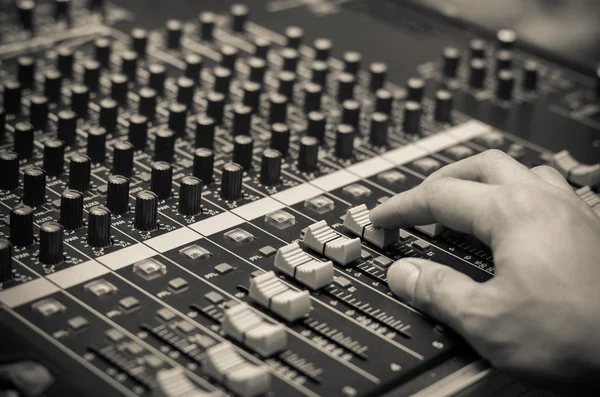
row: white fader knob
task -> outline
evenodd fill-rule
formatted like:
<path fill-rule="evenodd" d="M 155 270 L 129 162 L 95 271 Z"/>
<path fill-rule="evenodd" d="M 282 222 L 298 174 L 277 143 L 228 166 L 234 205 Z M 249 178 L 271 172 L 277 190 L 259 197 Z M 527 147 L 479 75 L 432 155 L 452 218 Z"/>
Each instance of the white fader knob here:
<path fill-rule="evenodd" d="M 226 335 L 238 342 L 242 343 L 263 357 L 267 357 L 284 350 L 287 343 L 287 334 L 284 328 L 281 324 L 271 324 L 262 319 L 259 315 L 252 311 L 248 304 L 242 303 L 227 309 L 222 324 L 222 328 Z"/>
<path fill-rule="evenodd" d="M 302 250 L 299 244 L 296 242 L 278 249 L 275 259 L 275 267 L 284 273 L 292 277 L 304 285 L 314 290 L 327 286 L 333 282 L 334 272 L 332 261 L 322 262 L 315 259 Z"/>
<path fill-rule="evenodd" d="M 237 394 L 243 397 L 252 397 L 260 395 L 269 391 L 271 386 L 270 374 L 267 367 L 263 365 L 260 366 L 252 364 L 246 360 L 235 351 L 233 345 L 228 342 L 223 342 L 209 348 L 204 359 L 204 367 L 206 372 L 209 376 L 223 384 Z"/>
<path fill-rule="evenodd" d="M 201 389 L 188 378 L 182 368 L 178 367 L 175 367 L 161 370 L 156 374 L 157 386 L 158 386 L 153 395 L 155 397 L 217 397 L 222 395 L 222 393 L 218 391 L 209 392 Z"/>
<path fill-rule="evenodd" d="M 346 265 L 360 258 L 361 252 L 361 241 L 359 238 L 351 239 L 337 233 L 324 221 L 320 221 L 307 228 L 303 240 L 304 244 L 339 264 Z"/>
<path fill-rule="evenodd" d="M 398 241 L 398 229 L 386 229 L 374 227 L 369 218 L 370 212 L 364 203 L 359 206 L 349 209 L 346 214 L 344 220 L 344 225 L 349 231 L 370 243 L 382 249 L 390 246 L 394 244 Z"/>
<path fill-rule="evenodd" d="M 294 321 L 305 316 L 310 310 L 310 296 L 308 291 L 297 291 L 292 289 L 278 279 L 273 271 L 271 271 L 257 276 L 251 279 L 249 291 L 249 296 L 259 304 L 280 316 L 289 321 Z"/>

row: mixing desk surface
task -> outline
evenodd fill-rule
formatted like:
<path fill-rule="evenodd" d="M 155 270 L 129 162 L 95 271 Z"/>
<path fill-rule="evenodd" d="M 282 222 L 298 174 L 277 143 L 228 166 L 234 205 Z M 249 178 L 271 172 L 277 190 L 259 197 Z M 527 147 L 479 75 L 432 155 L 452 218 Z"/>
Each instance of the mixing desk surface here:
<path fill-rule="evenodd" d="M 0 115 L 0 318 L 1 329 L 0 388 L 20 396 L 341 396 L 402 395 L 441 396 L 463 393 L 482 379 L 521 392 L 526 389 L 488 368 L 454 333 L 394 297 L 386 284 L 386 270 L 397 258 L 428 258 L 451 266 L 482 282 L 494 276 L 492 252 L 475 239 L 435 224 L 402 230 L 374 229 L 368 211 L 394 194 L 410 189 L 440 167 L 491 148 L 503 150 L 529 167 L 548 163 L 565 175 L 583 199 L 600 214 L 600 71 L 560 59 L 519 41 L 514 30 L 489 32 L 454 21 L 412 2 L 375 0 L 251 1 L 235 4 L 224 0 L 116 1 L 24 0 L 0 4 L 0 82 L 3 88 Z"/>

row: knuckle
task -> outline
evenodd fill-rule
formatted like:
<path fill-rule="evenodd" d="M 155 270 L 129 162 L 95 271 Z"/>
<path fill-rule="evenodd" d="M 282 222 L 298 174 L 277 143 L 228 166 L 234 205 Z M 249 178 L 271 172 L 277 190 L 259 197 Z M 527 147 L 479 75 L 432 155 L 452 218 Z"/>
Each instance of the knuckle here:
<path fill-rule="evenodd" d="M 512 159 L 512 158 L 502 151 L 497 149 L 490 149 L 485 151 L 480 154 L 481 157 L 484 162 L 494 164 L 500 161 L 502 161 L 508 159 Z"/>

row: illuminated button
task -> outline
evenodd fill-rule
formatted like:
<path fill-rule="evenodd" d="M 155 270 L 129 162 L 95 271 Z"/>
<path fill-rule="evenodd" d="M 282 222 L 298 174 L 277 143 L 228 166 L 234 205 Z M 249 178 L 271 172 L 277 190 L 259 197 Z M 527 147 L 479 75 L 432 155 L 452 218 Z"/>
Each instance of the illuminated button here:
<path fill-rule="evenodd" d="M 188 284 L 186 280 L 180 277 L 170 280 L 168 284 L 171 289 L 177 292 L 179 292 L 187 288 Z"/>
<path fill-rule="evenodd" d="M 139 306 L 139 301 L 135 298 L 130 296 L 125 298 L 124 298 L 119 301 L 119 305 L 123 310 L 127 311 L 131 311 L 137 309 Z"/>
<path fill-rule="evenodd" d="M 395 170 L 391 170 L 382 173 L 378 175 L 378 179 L 390 184 L 400 184 L 405 182 L 406 180 L 406 176 L 400 172 Z"/>
<path fill-rule="evenodd" d="M 351 239 L 336 232 L 324 221 L 320 221 L 306 228 L 303 240 L 305 245 L 325 256 L 337 263 L 342 265 L 346 265 L 360 258 L 361 252 L 361 243 L 359 238 Z"/>
<path fill-rule="evenodd" d="M 124 334 L 117 330 L 118 329 L 111 328 L 105 332 L 105 336 L 112 342 L 118 342 L 124 338 Z"/>
<path fill-rule="evenodd" d="M 89 325 L 89 321 L 87 319 L 82 316 L 78 316 L 72 318 L 67 321 L 67 323 L 72 330 L 77 331 L 87 327 Z"/>
<path fill-rule="evenodd" d="M 255 240 L 255 236 L 241 228 L 237 228 L 232 230 L 225 233 L 224 232 L 224 237 L 232 241 L 237 243 L 250 242 Z"/>
<path fill-rule="evenodd" d="M 435 237 L 441 234 L 445 229 L 443 225 L 438 223 L 434 223 L 434 224 L 415 226 L 415 229 L 429 236 L 430 237 Z"/>
<path fill-rule="evenodd" d="M 217 292 L 211 291 L 204 295 L 204 298 L 214 304 L 218 304 L 224 300 L 223 296 Z"/>
<path fill-rule="evenodd" d="M 272 270 L 255 277 L 250 280 L 249 296 L 262 306 L 270 310 L 289 321 L 294 321 L 306 315 L 310 310 L 310 296 L 308 291 L 299 291 L 293 290 L 278 278 Z"/>
<path fill-rule="evenodd" d="M 32 310 L 36 312 L 41 314 L 46 317 L 51 316 L 57 313 L 66 311 L 66 307 L 61 303 L 53 298 L 46 298 L 32 304 L 31 306 Z"/>
<path fill-rule="evenodd" d="M 343 192 L 346 194 L 353 196 L 355 198 L 367 197 L 371 194 L 371 190 L 363 185 L 361 184 L 352 184 L 343 188 Z"/>
<path fill-rule="evenodd" d="M 397 230 L 393 229 L 387 229 L 374 227 L 370 220 L 370 213 L 365 204 L 360 204 L 362 205 L 350 209 L 347 211 L 344 219 L 344 226 L 354 234 L 380 248 L 386 248 L 396 243 L 398 239 Z"/>
<path fill-rule="evenodd" d="M 431 249 L 431 244 L 423 240 L 419 239 L 412 244 L 412 248 L 416 251 L 422 253 L 424 253 Z"/>
<path fill-rule="evenodd" d="M 116 293 L 118 290 L 114 285 L 105 280 L 101 279 L 99 280 L 93 281 L 84 285 L 84 291 L 90 292 L 99 297 L 112 293 Z"/>
<path fill-rule="evenodd" d="M 166 308 L 162 308 L 156 311 L 156 313 L 159 318 L 166 322 L 170 321 L 176 317 L 176 314 L 170 310 Z"/>
<path fill-rule="evenodd" d="M 264 257 L 269 257 L 275 254 L 277 251 L 274 247 L 270 246 L 266 246 L 259 249 L 259 253 Z"/>
<path fill-rule="evenodd" d="M 295 216 L 283 210 L 278 210 L 265 216 L 265 223 L 275 227 L 281 230 L 285 229 L 291 226 L 295 225 L 296 221 Z"/>
<path fill-rule="evenodd" d="M 289 276 L 293 277 L 298 281 L 312 289 L 316 290 L 328 285 L 333 281 L 334 270 L 332 261 L 323 262 L 316 260 L 303 251 L 298 243 L 293 243 L 278 249 L 274 263 L 275 267 Z"/>
<path fill-rule="evenodd" d="M 220 274 L 226 274 L 232 271 L 233 271 L 233 267 L 230 265 L 226 263 L 222 263 L 215 266 L 214 269 L 216 271 Z"/>
<path fill-rule="evenodd" d="M 179 250 L 179 253 L 184 256 L 190 259 L 203 259 L 207 258 L 211 256 L 211 253 L 205 249 L 197 245 L 190 245 Z"/>
<path fill-rule="evenodd" d="M 382 267 L 386 268 L 390 266 L 392 262 L 392 260 L 386 257 L 382 256 L 378 256 L 378 257 L 374 259 L 374 264 L 379 266 Z"/>
<path fill-rule="evenodd" d="M 152 258 L 148 258 L 138 262 L 133 265 L 133 272 L 146 280 L 151 280 L 156 278 L 161 277 L 167 273 L 167 270 L 165 265 Z"/>
<path fill-rule="evenodd" d="M 342 276 L 340 276 L 334 278 L 334 284 L 342 288 L 348 288 L 352 286 L 352 285 L 351 281 L 346 278 Z"/>
<path fill-rule="evenodd" d="M 138 344 L 134 342 L 126 343 L 123 347 L 128 353 L 135 356 L 140 354 L 144 352 L 145 350 Z"/>
<path fill-rule="evenodd" d="M 459 145 L 446 149 L 443 153 L 454 160 L 461 160 L 469 157 L 473 155 L 474 153 L 473 149 L 463 145 Z"/>
<path fill-rule="evenodd" d="M 179 330 L 184 333 L 191 333 L 191 332 L 196 330 L 196 327 L 192 324 L 184 320 L 181 320 L 175 324 L 175 327 Z"/>
<path fill-rule="evenodd" d="M 330 199 L 324 196 L 318 196 L 313 198 L 312 198 L 305 201 L 304 206 L 308 209 L 312 210 L 316 213 L 321 214 L 327 213 L 335 208 L 334 202 Z"/>
<path fill-rule="evenodd" d="M 413 166 L 421 172 L 425 174 L 429 174 L 441 168 L 441 164 L 438 160 L 428 157 L 423 158 L 413 162 Z"/>
<path fill-rule="evenodd" d="M 504 145 L 505 139 L 503 135 L 499 132 L 495 131 L 486 131 L 474 140 L 487 148 L 498 148 Z"/>

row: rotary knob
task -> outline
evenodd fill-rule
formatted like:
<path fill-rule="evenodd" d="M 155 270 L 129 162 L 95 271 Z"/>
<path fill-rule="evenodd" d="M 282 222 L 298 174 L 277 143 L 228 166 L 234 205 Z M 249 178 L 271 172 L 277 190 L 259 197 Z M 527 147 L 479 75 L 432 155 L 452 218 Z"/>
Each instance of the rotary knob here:
<path fill-rule="evenodd" d="M 130 34 L 131 41 L 130 45 L 133 51 L 141 58 L 145 58 L 147 53 L 148 36 L 148 32 L 144 29 L 140 28 L 133 28 Z"/>
<path fill-rule="evenodd" d="M 21 112 L 22 86 L 16 81 L 7 81 L 3 86 L 4 91 L 3 98 L 3 107 L 7 114 L 19 115 Z"/>
<path fill-rule="evenodd" d="M 0 282 L 6 282 L 12 278 L 12 246 L 10 242 L 4 238 L 0 238 Z"/>
<path fill-rule="evenodd" d="M 496 95 L 497 99 L 505 101 L 511 101 L 514 84 L 514 77 L 512 71 L 508 70 L 500 70 L 497 75 L 497 80 Z"/>
<path fill-rule="evenodd" d="M 376 146 L 384 146 L 387 142 L 389 123 L 389 117 L 384 113 L 375 112 L 371 117 L 370 130 L 369 137 L 370 143 Z"/>
<path fill-rule="evenodd" d="M 32 156 L 34 147 L 34 127 L 30 124 L 26 122 L 20 122 L 15 125 L 14 130 L 14 151 L 18 154 L 21 159 L 28 158 Z"/>
<path fill-rule="evenodd" d="M 169 163 L 173 162 L 174 155 L 175 141 L 176 137 L 174 132 L 171 129 L 163 128 L 158 130 L 155 134 L 154 161 L 164 161 Z"/>
<path fill-rule="evenodd" d="M 86 86 L 77 84 L 71 88 L 71 94 L 70 98 L 71 110 L 80 118 L 87 118 L 89 112 L 90 92 Z"/>
<path fill-rule="evenodd" d="M 243 33 L 245 30 L 245 26 L 248 19 L 249 13 L 249 8 L 243 4 L 238 3 L 232 5 L 230 9 L 231 25 L 232 30 L 237 33 Z"/>
<path fill-rule="evenodd" d="M 435 106 L 434 117 L 436 121 L 443 122 L 451 122 L 451 113 L 453 105 L 453 96 L 451 92 L 446 90 L 438 90 L 436 93 Z"/>
<path fill-rule="evenodd" d="M 205 12 L 200 13 L 198 17 L 198 22 L 199 26 L 198 28 L 200 40 L 205 41 L 213 41 L 213 35 L 215 24 L 216 17 L 214 13 L 207 11 L 203 11 Z"/>
<path fill-rule="evenodd" d="M 160 200 L 162 200 L 170 198 L 172 194 L 172 174 L 173 170 L 170 164 L 165 162 L 156 162 L 152 164 L 151 179 L 151 191 L 155 193 Z"/>
<path fill-rule="evenodd" d="M 280 184 L 281 166 L 282 159 L 282 155 L 279 151 L 272 149 L 265 149 L 263 153 L 261 161 L 260 180 L 263 185 L 270 186 L 276 186 Z"/>
<path fill-rule="evenodd" d="M 202 210 L 201 205 L 202 192 L 203 186 L 202 182 L 199 178 L 192 176 L 185 176 L 180 181 L 180 186 L 178 212 L 183 215 L 190 216 L 194 216 L 200 214 Z"/>
<path fill-rule="evenodd" d="M 140 89 L 138 94 L 139 98 L 138 113 L 148 118 L 148 120 L 154 120 L 156 114 L 157 98 L 157 92 L 153 89 L 149 87 L 144 87 Z"/>
<path fill-rule="evenodd" d="M 153 63 L 148 66 L 148 71 L 149 75 L 148 80 L 148 85 L 151 89 L 155 90 L 158 96 L 163 96 L 164 92 L 165 83 L 167 75 L 166 68 L 163 64 Z"/>
<path fill-rule="evenodd" d="M 12 190 L 18 187 L 19 177 L 19 158 L 17 153 L 8 151 L 0 152 L 0 169 L 2 169 L 3 176 L 0 180 L 0 190 Z"/>
<path fill-rule="evenodd" d="M 34 78 L 36 70 L 36 61 L 33 57 L 24 56 L 17 59 L 17 77 L 20 84 L 22 88 L 27 89 L 33 89 L 35 84 L 35 80 Z"/>
<path fill-rule="evenodd" d="M 90 185 L 91 171 L 91 159 L 85 155 L 76 153 L 70 157 L 69 172 L 69 188 L 84 192 L 88 190 Z"/>
<path fill-rule="evenodd" d="M 64 234 L 63 226 L 56 222 L 51 221 L 43 223 L 40 227 L 40 240 L 39 259 L 42 264 L 49 265 L 56 265 L 62 263 L 64 260 L 63 240 Z"/>
<path fill-rule="evenodd" d="M 182 24 L 179 20 L 173 19 L 169 19 L 166 23 L 166 32 L 167 30 L 166 39 L 167 48 L 177 50 L 181 47 L 181 39 L 183 28 Z"/>
<path fill-rule="evenodd" d="M 106 206 L 113 214 L 118 215 L 126 214 L 129 210 L 129 179 L 119 175 L 114 175 L 108 178 L 106 201 Z"/>
<path fill-rule="evenodd" d="M 370 78 L 370 83 L 369 85 L 371 92 L 375 93 L 379 90 L 384 88 L 387 77 L 388 67 L 385 63 L 375 62 L 370 64 L 369 68 Z"/>
<path fill-rule="evenodd" d="M 157 208 L 158 198 L 156 194 L 151 191 L 143 190 L 136 194 L 134 225 L 135 229 L 146 232 L 155 230 L 158 228 L 157 219 Z"/>
<path fill-rule="evenodd" d="M 146 143 L 148 135 L 148 120 L 146 116 L 138 114 L 133 115 L 129 118 L 128 135 L 128 141 L 133 145 L 134 149 L 139 150 L 144 150 L 146 146 Z"/>
<path fill-rule="evenodd" d="M 200 115 L 196 118 L 195 141 L 195 148 L 204 148 L 213 149 L 214 145 L 214 140 L 216 128 L 216 124 L 215 120 L 211 118 L 206 115 Z"/>
<path fill-rule="evenodd" d="M 317 170 L 318 155 L 319 149 L 320 144 L 318 139 L 314 137 L 310 136 L 303 136 L 300 141 L 300 146 L 298 160 L 298 169 L 302 172 L 311 173 Z"/>
<path fill-rule="evenodd" d="M 241 104 L 235 104 L 233 107 L 233 126 L 232 128 L 233 136 L 246 135 L 250 135 L 251 122 L 252 118 L 252 108 L 248 106 Z"/>
<path fill-rule="evenodd" d="M 337 129 L 336 133 L 335 148 L 335 156 L 341 159 L 349 159 L 352 157 L 354 149 L 354 141 L 355 129 L 351 125 L 345 124 L 340 124 Z"/>
<path fill-rule="evenodd" d="M 65 146 L 63 142 L 57 139 L 50 139 L 44 143 L 43 160 L 43 168 L 49 177 L 53 177 L 61 175 L 63 171 L 64 165 L 64 158 Z"/>
<path fill-rule="evenodd" d="M 250 136 L 246 135 L 239 135 L 234 138 L 234 145 L 232 159 L 233 162 L 238 164 L 246 171 L 252 170 L 252 161 L 254 142 Z"/>
<path fill-rule="evenodd" d="M 225 94 L 214 91 L 210 91 L 206 96 L 207 105 L 206 112 L 207 116 L 215 120 L 216 124 L 219 125 L 221 124 L 223 118 L 225 103 Z"/>
<path fill-rule="evenodd" d="M 45 96 L 37 95 L 30 98 L 29 117 L 30 122 L 34 129 L 39 131 L 46 132 L 47 127 L 48 123 L 48 100 Z"/>
<path fill-rule="evenodd" d="M 24 170 L 23 196 L 22 200 L 24 204 L 33 207 L 37 207 L 43 205 L 46 200 L 46 173 L 38 167 L 32 166 Z"/>
<path fill-rule="evenodd" d="M 270 148 L 278 151 L 283 157 L 287 156 L 289 148 L 290 140 L 290 131 L 286 124 L 280 123 L 276 123 L 271 126 Z"/>
<path fill-rule="evenodd" d="M 406 85 L 407 93 L 407 101 L 413 101 L 419 103 L 421 102 L 424 94 L 425 81 L 420 78 L 410 78 L 407 82 L 407 87 Z"/>
<path fill-rule="evenodd" d="M 214 162 L 214 154 L 211 150 L 204 148 L 200 148 L 195 150 L 194 156 L 193 167 L 193 175 L 198 178 L 202 181 L 204 185 L 208 185 L 212 183 L 213 176 Z"/>
<path fill-rule="evenodd" d="M 19 204 L 11 210 L 10 217 L 10 223 L 9 227 L 10 235 L 10 240 L 13 245 L 19 247 L 26 247 L 34 243 L 33 232 L 33 209 L 27 205 Z"/>
<path fill-rule="evenodd" d="M 74 143 L 76 135 L 77 125 L 77 121 L 78 121 L 76 113 L 71 110 L 66 109 L 62 110 L 58 113 L 57 134 L 58 139 L 62 140 L 65 144 L 70 146 Z"/>
<path fill-rule="evenodd" d="M 187 107 L 193 107 L 196 84 L 194 80 L 187 77 L 183 76 L 178 78 L 176 83 L 177 87 L 177 95 L 176 99 L 178 103 Z"/>
<path fill-rule="evenodd" d="M 321 143 L 324 141 L 326 129 L 326 119 L 324 114 L 320 112 L 312 112 L 308 114 L 308 118 L 307 135 L 315 138 Z"/>
<path fill-rule="evenodd" d="M 127 94 L 129 89 L 128 84 L 128 78 L 125 74 L 117 73 L 110 77 L 110 97 L 120 106 L 124 107 L 127 103 Z"/>
<path fill-rule="evenodd" d="M 111 245 L 110 229 L 111 225 L 111 213 L 109 209 L 101 205 L 90 208 L 88 218 L 88 230 L 87 243 L 93 247 L 98 248 L 106 247 Z"/>
<path fill-rule="evenodd" d="M 269 124 L 281 123 L 285 123 L 287 119 L 288 99 L 287 97 L 281 94 L 276 92 L 269 93 Z"/>
<path fill-rule="evenodd" d="M 129 142 L 125 141 L 120 141 L 114 144 L 113 151 L 113 164 L 112 171 L 114 175 L 122 175 L 126 177 L 131 177 L 133 170 L 133 161 L 134 149 L 133 145 Z"/>
<path fill-rule="evenodd" d="M 99 124 L 105 130 L 107 134 L 111 134 L 115 133 L 117 127 L 117 123 L 119 111 L 119 106 L 118 102 L 111 98 L 105 98 L 100 101 Z"/>
<path fill-rule="evenodd" d="M 44 75 L 44 96 L 47 97 L 50 102 L 56 103 L 60 102 L 61 97 L 62 93 L 62 81 L 63 77 L 60 72 L 54 69 L 49 69 Z"/>
<path fill-rule="evenodd" d="M 88 130 L 87 137 L 87 146 L 86 153 L 89 158 L 93 161 L 98 163 L 102 163 L 105 161 L 106 153 L 106 144 L 107 132 L 104 128 L 100 127 L 92 127 Z"/>
<path fill-rule="evenodd" d="M 403 125 L 403 129 L 405 133 L 415 134 L 419 133 L 420 129 L 420 125 L 422 109 L 420 102 L 410 101 L 406 101 L 404 111 Z"/>
<path fill-rule="evenodd" d="M 83 194 L 77 190 L 67 189 L 61 194 L 60 219 L 60 224 L 67 230 L 77 230 L 83 227 Z"/>
<path fill-rule="evenodd" d="M 234 163 L 228 163 L 223 166 L 221 181 L 221 198 L 228 201 L 235 201 L 241 199 L 243 195 L 242 192 L 242 185 L 243 169 L 241 165 Z"/>

